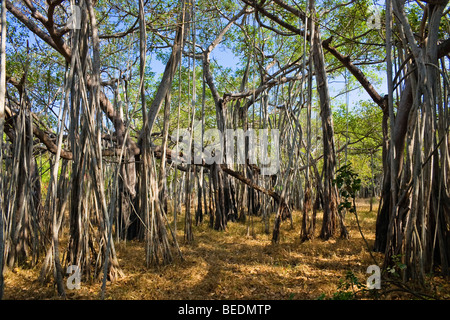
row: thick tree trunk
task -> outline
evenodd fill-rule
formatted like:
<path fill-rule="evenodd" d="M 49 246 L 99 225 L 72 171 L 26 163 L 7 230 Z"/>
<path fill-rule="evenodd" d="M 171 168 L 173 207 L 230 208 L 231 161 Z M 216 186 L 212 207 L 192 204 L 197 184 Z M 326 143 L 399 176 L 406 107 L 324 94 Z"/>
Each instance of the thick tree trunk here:
<path fill-rule="evenodd" d="M 397 109 L 397 115 L 389 114 L 391 125 L 390 147 L 385 143 L 383 147 L 383 157 L 384 179 L 380 207 L 377 219 L 375 245 L 373 250 L 385 253 L 385 266 L 390 266 L 394 255 L 401 255 L 402 261 L 407 267 L 403 274 L 404 280 L 411 279 L 423 283 L 424 273 L 433 272 L 433 263 L 441 265 L 444 274 L 448 274 L 449 254 L 448 238 L 449 230 L 440 222 L 441 214 L 448 214 L 448 204 L 442 201 L 440 190 L 447 190 L 444 181 L 439 175 L 446 166 L 448 155 L 446 149 L 441 149 L 441 153 L 435 152 L 439 147 L 438 137 L 445 138 L 445 127 L 437 125 L 436 118 L 442 119 L 444 111 L 435 107 L 443 104 L 439 89 L 439 71 L 433 66 L 438 66 L 438 59 L 445 51 L 445 46 L 439 45 L 437 39 L 442 12 L 447 0 L 444 4 L 427 4 L 428 36 L 425 47 L 418 46 L 408 23 L 401 3 L 393 2 L 393 8 L 396 16 L 404 30 L 404 42 L 413 53 L 414 65 L 407 66 L 411 73 L 406 80 Z M 387 142 L 387 114 L 386 109 L 383 121 L 383 134 Z"/>
<path fill-rule="evenodd" d="M 1 34 L 0 43 L 0 194 L 0 265 L 0 301 L 3 297 L 4 285 L 3 269 L 4 261 L 4 248 L 5 250 L 4 241 L 4 198 L 3 187 L 4 183 L 3 164 L 3 138 L 5 118 L 5 106 L 6 84 L 6 33 L 7 29 L 6 14 L 6 1 L 2 1 L 1 7 L 0 30 Z"/>
<path fill-rule="evenodd" d="M 318 26 L 316 26 L 312 37 L 313 55 L 313 59 L 316 78 L 317 88 L 319 94 L 323 137 L 323 180 L 323 196 L 324 200 L 323 215 L 323 222 L 320 237 L 326 240 L 334 236 L 337 229 L 338 214 L 337 209 L 338 198 L 336 188 L 333 184 L 336 164 L 336 157 L 334 139 L 334 133 L 331 106 L 325 62 L 320 33 Z M 345 239 L 348 235 L 342 217 L 339 217 L 341 225 L 341 234 Z M 314 0 L 310 1 L 310 11 L 314 13 Z"/>

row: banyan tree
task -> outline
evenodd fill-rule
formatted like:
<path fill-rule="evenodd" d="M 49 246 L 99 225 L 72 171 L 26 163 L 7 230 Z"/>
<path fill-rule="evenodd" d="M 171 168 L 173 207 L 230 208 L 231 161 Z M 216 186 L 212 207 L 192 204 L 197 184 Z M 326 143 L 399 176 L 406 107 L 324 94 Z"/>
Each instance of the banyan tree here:
<path fill-rule="evenodd" d="M 426 274 L 438 271 L 449 276 L 450 246 L 449 54 L 450 50 L 448 0 L 418 1 L 387 0 L 371 24 L 370 1 L 350 1 L 236 0 L 213 4 L 206 0 L 179 1 L 2 0 L 1 31 L 0 133 L 3 137 L 0 158 L 0 298 L 3 290 L 3 268 L 42 262 L 40 281 L 54 281 L 59 295 L 65 296 L 64 279 L 68 265 L 78 266 L 85 281 L 102 281 L 102 298 L 108 282 L 123 276 L 116 250 L 118 243 L 141 240 L 145 247 L 145 266 L 160 266 L 184 257 L 179 245 L 181 230 L 185 244 L 195 242 L 195 227 L 206 222 L 217 232 L 226 230 L 229 223 L 246 223 L 249 236 L 255 236 L 255 221 L 262 221 L 264 233 L 271 234 L 273 246 L 280 242 L 283 222 L 292 225 L 294 212 L 301 215 L 301 242 L 312 240 L 318 231 L 322 240 L 350 237 L 335 181 L 338 167 L 347 162 L 352 151 L 357 155 L 369 153 L 372 161 L 371 188 L 375 195 L 374 159 L 380 150 L 380 200 L 373 251 L 384 253 L 384 268 L 400 259 L 406 266 L 402 279 L 423 282 Z M 345 75 L 345 94 L 350 92 L 347 79 L 367 95 L 370 111 L 381 113 L 381 121 L 362 133 L 349 131 L 349 119 L 345 116 L 346 130 L 337 131 L 335 81 Z M 224 48 L 240 58 L 235 71 L 221 66 L 217 57 Z M 164 64 L 158 75 L 152 69 L 156 60 Z M 385 78 L 386 93 L 373 78 Z M 351 147 L 369 139 L 360 151 Z M 317 224 L 319 211 L 323 220 L 319 230 Z"/>

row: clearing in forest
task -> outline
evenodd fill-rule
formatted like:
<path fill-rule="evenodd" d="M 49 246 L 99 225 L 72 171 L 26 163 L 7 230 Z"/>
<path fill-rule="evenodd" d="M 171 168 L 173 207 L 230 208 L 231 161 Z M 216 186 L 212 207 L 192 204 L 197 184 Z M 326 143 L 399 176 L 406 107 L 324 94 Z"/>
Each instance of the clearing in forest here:
<path fill-rule="evenodd" d="M 349 270 L 364 284 L 369 275 L 365 273 L 368 266 L 374 264 L 359 232 L 354 216 L 346 215 L 346 222 L 350 236 L 349 240 L 333 239 L 325 241 L 318 238 L 319 232 L 316 227 L 316 238 L 302 243 L 299 238 L 301 222 L 301 212 L 295 211 L 293 215 L 293 230 L 288 220 L 282 224 L 280 244 L 272 244 L 271 235 L 263 233 L 263 225 L 259 217 L 252 217 L 253 221 L 229 223 L 226 231 L 214 231 L 208 227 L 208 221 L 194 228 L 195 241 L 191 244 L 185 244 L 183 238 L 182 221 L 179 225 L 177 237 L 185 260 L 175 259 L 174 263 L 163 267 L 147 269 L 145 265 L 145 250 L 143 242 L 136 241 L 120 242 L 116 249 L 120 265 L 126 276 L 113 283 L 108 283 L 106 291 L 106 299 L 121 299 L 143 300 L 163 299 L 167 300 L 230 299 L 246 299 L 250 300 L 267 299 L 274 300 L 305 299 L 331 298 L 339 289 L 339 284 Z M 43 287 L 38 281 L 39 265 L 32 269 L 18 268 L 5 273 L 5 299 L 57 299 L 57 294 L 52 282 Z M 371 246 L 375 238 L 376 207 L 371 213 L 367 201 L 358 200 L 359 218 L 363 233 Z M 67 291 L 69 299 L 98 299 L 101 286 L 100 282 L 82 283 L 80 290 Z M 450 285 L 441 279 L 434 278 L 436 291 L 444 300 L 450 298 Z M 412 298 L 404 293 L 393 293 L 389 295 L 388 299 Z M 375 253 L 377 260 L 382 261 L 384 255 Z M 316 223 L 320 226 L 322 217 L 319 212 Z M 252 224 L 255 236 L 250 236 L 251 232 Z"/>

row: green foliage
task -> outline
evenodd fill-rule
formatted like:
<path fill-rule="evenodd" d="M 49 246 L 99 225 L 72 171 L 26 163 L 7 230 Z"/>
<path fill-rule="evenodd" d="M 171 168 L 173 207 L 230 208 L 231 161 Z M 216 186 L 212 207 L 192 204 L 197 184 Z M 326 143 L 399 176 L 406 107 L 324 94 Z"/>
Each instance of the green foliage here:
<path fill-rule="evenodd" d="M 360 282 L 356 275 L 350 270 L 348 270 L 344 278 L 339 279 L 339 284 L 337 290 L 331 297 L 327 297 L 324 293 L 319 296 L 316 300 L 357 300 L 359 295 L 365 294 L 369 291 L 364 283 Z"/>
<path fill-rule="evenodd" d="M 350 165 L 345 165 L 336 171 L 336 178 L 332 181 L 337 187 L 341 196 L 341 200 L 338 207 L 339 212 L 343 212 L 345 210 L 356 214 L 356 208 L 354 204 L 354 201 L 356 197 L 356 193 L 360 190 L 361 186 L 361 180 L 356 173 L 354 173 Z"/>
<path fill-rule="evenodd" d="M 406 265 L 402 263 L 402 254 L 397 254 L 399 255 L 394 255 L 391 257 L 392 263 L 392 265 L 386 268 L 386 271 L 390 273 L 390 275 L 396 277 L 396 278 L 400 278 L 401 272 L 406 269 L 407 266 Z"/>
<path fill-rule="evenodd" d="M 326 300 L 326 295 L 327 294 L 323 293 L 318 297 L 317 296 L 316 300 Z"/>
<path fill-rule="evenodd" d="M 350 106 L 348 113 L 344 103 L 334 109 L 333 116 L 336 145 L 338 149 L 344 146 L 348 140 L 347 153 L 347 163 L 351 164 L 355 171 L 361 179 L 361 187 L 366 187 L 371 188 L 373 183 L 382 179 L 382 159 L 381 148 L 383 141 L 382 131 L 378 129 L 382 127 L 382 112 L 379 107 L 368 102 L 360 101 L 356 107 Z M 345 163 L 345 152 L 343 151 L 337 154 L 339 163 Z"/>

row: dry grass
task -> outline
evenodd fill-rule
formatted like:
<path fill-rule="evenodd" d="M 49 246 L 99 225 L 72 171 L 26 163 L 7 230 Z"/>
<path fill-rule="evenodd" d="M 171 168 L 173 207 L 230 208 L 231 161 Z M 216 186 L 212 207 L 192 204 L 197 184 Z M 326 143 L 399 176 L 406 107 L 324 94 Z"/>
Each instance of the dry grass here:
<path fill-rule="evenodd" d="M 368 276 L 365 272 L 368 266 L 373 263 L 358 230 L 354 216 L 348 215 L 346 221 L 350 235 L 350 240 L 333 239 L 328 241 L 317 239 L 303 243 L 299 241 L 301 214 L 295 211 L 293 230 L 287 220 L 282 225 L 280 243 L 275 245 L 271 243 L 271 236 L 263 233 L 263 225 L 260 218 L 253 218 L 256 237 L 248 237 L 248 224 L 240 223 L 229 223 L 227 232 L 220 232 L 209 229 L 207 221 L 194 229 L 195 243 L 188 245 L 183 242 L 182 222 L 180 221 L 178 237 L 184 260 L 176 258 L 173 264 L 162 267 L 147 269 L 145 265 L 144 243 L 134 241 L 117 244 L 117 250 L 120 265 L 126 276 L 113 283 L 107 283 L 106 299 L 294 299 L 316 299 L 322 294 L 329 296 L 336 292 L 339 281 L 350 269 L 363 283 Z M 39 267 L 32 269 L 16 268 L 5 273 L 5 299 L 56 299 L 56 290 L 52 284 L 43 285 L 38 282 Z M 368 201 L 359 201 L 358 206 L 359 217 L 364 234 L 370 245 L 373 245 L 376 216 L 376 211 L 369 212 Z M 101 283 L 83 283 L 80 290 L 67 291 L 69 299 L 98 299 Z M 442 298 L 450 298 L 448 284 L 444 281 L 442 287 L 448 292 Z M 316 230 L 318 236 L 322 222 L 319 215 Z M 383 258 L 381 254 L 374 254 L 380 262 Z M 403 297 L 397 294 L 390 297 L 394 299 Z"/>

